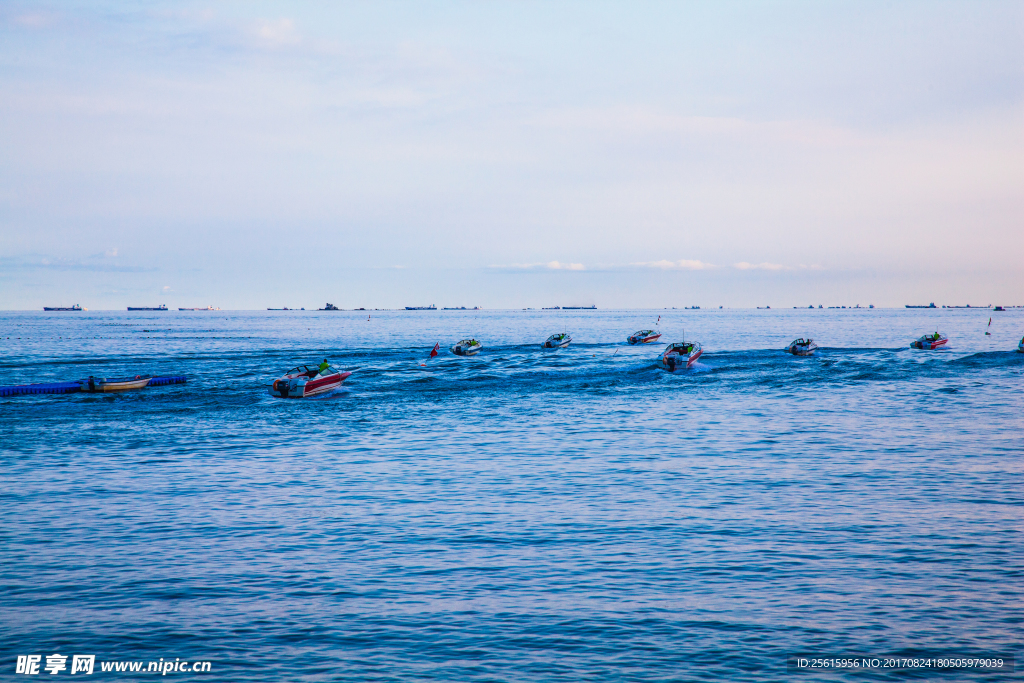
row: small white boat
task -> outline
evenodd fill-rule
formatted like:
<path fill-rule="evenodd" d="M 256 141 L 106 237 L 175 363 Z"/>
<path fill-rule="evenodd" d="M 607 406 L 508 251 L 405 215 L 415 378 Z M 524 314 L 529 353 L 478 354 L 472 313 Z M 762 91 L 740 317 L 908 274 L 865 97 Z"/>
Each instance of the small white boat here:
<path fill-rule="evenodd" d="M 797 356 L 808 356 L 813 355 L 815 351 L 819 348 L 813 339 L 798 338 L 790 343 L 786 348 L 787 352 Z"/>
<path fill-rule="evenodd" d="M 660 362 L 668 371 L 673 372 L 677 369 L 682 368 L 690 368 L 702 354 L 702 348 L 699 342 L 681 342 L 671 344 L 665 349 L 660 358 Z"/>
<path fill-rule="evenodd" d="M 300 365 L 290 370 L 282 377 L 273 382 L 270 392 L 274 397 L 289 398 L 302 398 L 322 394 L 338 388 L 352 373 L 331 365 L 322 371 L 318 368 L 305 365 Z"/>
<path fill-rule="evenodd" d="M 548 338 L 542 345 L 543 348 L 566 348 L 571 342 L 571 336 L 567 333 L 559 333 L 549 336 Z"/>
<path fill-rule="evenodd" d="M 662 333 L 652 330 L 641 330 L 634 333 L 627 338 L 627 342 L 632 345 L 651 343 L 656 342 L 660 337 Z"/>
<path fill-rule="evenodd" d="M 938 332 L 924 335 L 910 344 L 911 348 L 926 350 L 934 350 L 942 347 L 948 343 L 948 338 Z"/>
<path fill-rule="evenodd" d="M 451 352 L 456 355 L 463 356 L 472 356 L 478 353 L 482 348 L 482 344 L 478 341 L 474 339 L 464 339 L 451 347 Z"/>
<path fill-rule="evenodd" d="M 1020 352 L 1024 353 L 1024 338 L 1022 338 L 1018 345 L 1018 352 Z"/>
<path fill-rule="evenodd" d="M 99 393 L 134 390 L 141 389 L 147 386 L 152 378 L 150 375 L 137 375 L 133 377 L 119 378 L 99 378 L 91 376 L 87 379 L 82 380 L 78 380 L 83 392 Z"/>

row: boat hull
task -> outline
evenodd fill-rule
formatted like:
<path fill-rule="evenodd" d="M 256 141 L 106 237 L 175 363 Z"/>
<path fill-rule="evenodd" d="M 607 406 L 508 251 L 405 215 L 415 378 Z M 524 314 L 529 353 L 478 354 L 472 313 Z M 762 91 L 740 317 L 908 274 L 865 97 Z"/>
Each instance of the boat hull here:
<path fill-rule="evenodd" d="M 571 337 L 567 336 L 561 339 L 554 339 L 550 338 L 543 343 L 542 347 L 547 349 L 564 348 L 568 346 L 571 342 Z"/>
<path fill-rule="evenodd" d="M 451 352 L 456 355 L 465 357 L 472 356 L 476 355 L 481 350 L 482 346 L 471 347 L 467 347 L 453 346 L 451 348 Z"/>
<path fill-rule="evenodd" d="M 115 379 L 91 378 L 79 381 L 82 388 L 81 391 L 89 393 L 104 393 L 126 391 L 142 389 L 148 385 L 153 377 L 146 375 L 132 378 L 119 378 Z"/>
<path fill-rule="evenodd" d="M 666 353 L 661 356 L 660 362 L 669 372 L 673 372 L 679 369 L 689 369 L 699 358 L 702 354 L 702 349 L 697 349 L 689 355 L 685 355 L 678 353 Z"/>
<path fill-rule="evenodd" d="M 817 351 L 818 347 L 815 345 L 808 346 L 796 345 L 788 347 L 787 351 L 796 356 L 811 356 Z"/>
<path fill-rule="evenodd" d="M 660 338 L 662 334 L 653 334 L 655 335 L 639 336 L 634 335 L 626 339 L 630 345 L 635 345 L 653 343 L 657 342 Z"/>
<path fill-rule="evenodd" d="M 323 394 L 338 388 L 352 373 L 347 371 L 324 376 L 319 376 L 311 378 L 302 376 L 296 377 L 285 377 L 274 381 L 270 391 L 271 395 L 282 398 L 306 398 Z"/>
<path fill-rule="evenodd" d="M 918 340 L 911 343 L 911 348 L 922 350 L 935 350 L 943 347 L 948 343 L 948 339 L 944 338 L 934 341 L 924 341 Z"/>

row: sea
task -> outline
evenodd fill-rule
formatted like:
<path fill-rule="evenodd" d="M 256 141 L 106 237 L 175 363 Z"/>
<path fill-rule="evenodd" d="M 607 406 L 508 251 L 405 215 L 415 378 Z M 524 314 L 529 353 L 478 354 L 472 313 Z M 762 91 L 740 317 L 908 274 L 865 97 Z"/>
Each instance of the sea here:
<path fill-rule="evenodd" d="M 722 309 L 668 310 L 0 312 L 0 386 L 136 374 L 185 375 L 187 382 L 119 394 L 22 395 L 0 398 L 0 671 L 4 680 L 357 681 L 625 681 L 1020 680 L 1024 677 L 1024 354 L 1015 350 L 1024 332 L 1024 309 Z M 341 389 L 313 399 L 275 399 L 268 387 L 291 367 L 325 360 L 353 371 Z M 656 361 L 667 342 L 699 340 L 705 352 L 694 368 L 668 373 Z M 942 668 L 939 660 L 999 657 L 1016 669 Z M 912 351 L 910 341 L 937 330 L 949 336 L 948 349 Z M 794 357 L 783 350 L 796 337 L 811 337 L 822 347 L 814 357 Z M 839 665 L 842 658 L 934 662 L 897 668 Z M 466 336 L 483 342 L 477 357 L 456 357 L 447 349 Z M 663 333 L 657 344 L 628 346 L 626 336 L 647 327 Z M 565 331 L 574 339 L 566 350 L 542 350 L 547 335 Z M 92 656 L 94 673 L 70 671 Z M 141 674 L 110 667 L 138 661 Z"/>

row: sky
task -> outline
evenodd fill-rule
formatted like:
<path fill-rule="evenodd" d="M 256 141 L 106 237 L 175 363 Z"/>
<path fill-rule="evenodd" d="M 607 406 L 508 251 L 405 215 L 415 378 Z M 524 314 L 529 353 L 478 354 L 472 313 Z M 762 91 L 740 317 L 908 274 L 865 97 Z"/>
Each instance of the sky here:
<path fill-rule="evenodd" d="M 0 3 L 0 310 L 78 303 L 93 310 L 156 305 L 259 309 L 270 307 L 482 306 L 488 309 L 590 304 L 605 308 L 793 305 L 1024 304 L 1024 2 L 599 2 L 270 2 L 20 3 Z"/>

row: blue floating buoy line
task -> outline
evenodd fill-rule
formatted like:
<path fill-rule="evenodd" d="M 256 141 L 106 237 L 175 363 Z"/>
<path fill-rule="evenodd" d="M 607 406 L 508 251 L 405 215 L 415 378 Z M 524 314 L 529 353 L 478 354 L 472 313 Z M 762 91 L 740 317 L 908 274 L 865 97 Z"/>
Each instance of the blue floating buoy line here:
<path fill-rule="evenodd" d="M 8 386 L 0 386 L 0 397 L 7 396 L 31 394 L 62 394 L 73 393 L 82 391 L 82 382 L 63 382 Z M 186 383 L 186 376 L 167 376 L 165 377 L 155 377 L 151 379 L 147 386 L 156 386 Z"/>

